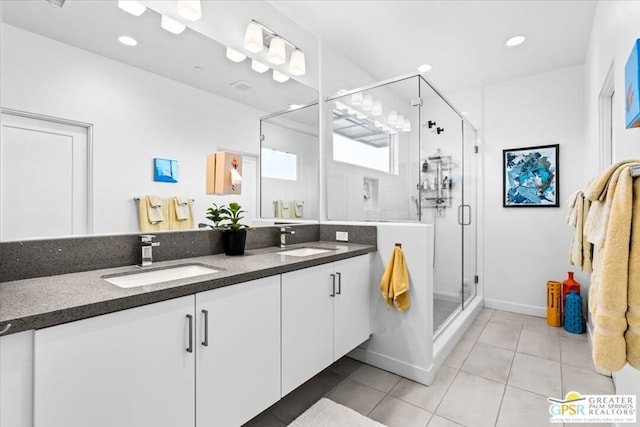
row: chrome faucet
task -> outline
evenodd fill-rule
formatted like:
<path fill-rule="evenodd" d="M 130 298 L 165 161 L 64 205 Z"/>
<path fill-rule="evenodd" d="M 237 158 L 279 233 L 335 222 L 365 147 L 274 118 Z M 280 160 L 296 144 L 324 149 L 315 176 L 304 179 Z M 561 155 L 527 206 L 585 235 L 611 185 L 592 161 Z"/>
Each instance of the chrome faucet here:
<path fill-rule="evenodd" d="M 286 236 L 287 234 L 291 235 L 295 234 L 295 230 L 291 230 L 291 227 L 281 227 L 280 230 L 280 248 L 286 248 Z"/>
<path fill-rule="evenodd" d="M 140 267 L 147 267 L 152 265 L 153 258 L 152 255 L 152 249 L 154 246 L 158 246 L 161 244 L 158 242 L 154 242 L 153 239 L 157 236 L 153 235 L 140 235 L 141 255 L 141 262 Z"/>

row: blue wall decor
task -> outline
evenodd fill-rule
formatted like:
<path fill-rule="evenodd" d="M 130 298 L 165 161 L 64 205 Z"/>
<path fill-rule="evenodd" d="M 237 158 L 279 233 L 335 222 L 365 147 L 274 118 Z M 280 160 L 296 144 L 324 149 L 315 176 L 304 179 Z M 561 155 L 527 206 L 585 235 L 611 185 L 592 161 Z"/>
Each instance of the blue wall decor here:
<path fill-rule="evenodd" d="M 176 183 L 178 176 L 178 161 L 168 159 L 154 158 L 154 181 L 165 182 L 169 182 Z"/>
<path fill-rule="evenodd" d="M 503 207 L 559 207 L 559 177 L 558 173 L 559 155 L 559 144 L 545 146 L 531 147 L 503 150 Z"/>
<path fill-rule="evenodd" d="M 640 127 L 640 97 L 639 88 L 640 72 L 639 68 L 640 56 L 640 38 L 635 42 L 630 56 L 625 67 L 625 120 L 626 128 Z"/>

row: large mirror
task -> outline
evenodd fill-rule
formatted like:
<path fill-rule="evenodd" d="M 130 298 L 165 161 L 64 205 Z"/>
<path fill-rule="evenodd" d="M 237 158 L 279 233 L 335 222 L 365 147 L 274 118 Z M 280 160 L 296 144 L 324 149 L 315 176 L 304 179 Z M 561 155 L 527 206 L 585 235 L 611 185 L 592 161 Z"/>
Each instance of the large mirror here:
<path fill-rule="evenodd" d="M 261 119 L 261 218 L 274 218 L 277 222 L 299 222 L 319 217 L 318 196 L 319 190 L 318 133 L 318 103 L 295 107 L 291 110 L 270 115 Z"/>
<path fill-rule="evenodd" d="M 227 60 L 225 46 L 189 28 L 177 35 L 160 28 L 161 15 L 150 8 L 140 16 L 134 16 L 118 8 L 117 1 L 89 1 L 67 0 L 61 8 L 52 1 L 2 1 L 1 75 L 2 139 L 0 166 L 0 241 L 72 235 L 134 233 L 140 231 L 135 199 L 147 195 L 193 199 L 194 224 L 204 221 L 206 208 L 213 203 L 240 202 L 247 211 L 247 220 L 258 218 L 260 209 L 259 186 L 260 125 L 262 118 L 275 112 L 290 110 L 292 105 L 307 105 L 317 101 L 317 91 L 293 79 L 280 83 L 273 80 L 271 71 L 261 74 L 252 70 L 250 59 L 238 63 Z M 206 155 L 221 150 L 243 154 L 242 195 L 224 196 L 206 195 Z M 154 182 L 154 162 L 156 158 L 178 161 L 175 182 Z M 262 182 L 270 200 L 292 199 L 287 193 L 278 194 L 278 183 Z M 125 46 L 117 40 L 123 34 L 137 39 L 137 46 Z M 27 134 L 32 145 L 18 144 Z M 310 207 L 303 216 L 308 219 L 313 217 Z M 306 124 L 317 129 L 317 113 L 314 121 Z"/>

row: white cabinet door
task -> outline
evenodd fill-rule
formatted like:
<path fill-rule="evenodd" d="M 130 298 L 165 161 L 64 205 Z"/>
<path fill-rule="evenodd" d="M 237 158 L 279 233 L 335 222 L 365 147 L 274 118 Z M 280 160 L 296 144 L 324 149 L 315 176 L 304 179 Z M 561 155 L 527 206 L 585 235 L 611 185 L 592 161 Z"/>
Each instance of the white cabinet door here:
<path fill-rule="evenodd" d="M 33 343 L 34 331 L 31 330 L 0 337 L 0 427 L 33 427 Z"/>
<path fill-rule="evenodd" d="M 336 262 L 334 266 L 337 283 L 337 294 L 335 298 L 334 337 L 334 360 L 338 359 L 369 338 L 370 332 L 370 297 L 371 287 L 369 254 Z"/>
<path fill-rule="evenodd" d="M 332 282 L 333 264 L 328 264 L 282 274 L 282 395 L 284 396 L 329 365 L 333 362 L 333 311 Z"/>
<path fill-rule="evenodd" d="M 188 296 L 39 330 L 35 334 L 34 409 L 35 427 L 160 427 L 193 426 L 195 422 L 194 404 L 195 398 L 194 374 L 196 353 L 187 351 L 190 342 L 188 316 L 194 312 L 194 296 Z"/>
<path fill-rule="evenodd" d="M 197 321 L 196 411 L 197 427 L 240 426 L 280 399 L 280 275 L 196 294 L 196 311 Z"/>

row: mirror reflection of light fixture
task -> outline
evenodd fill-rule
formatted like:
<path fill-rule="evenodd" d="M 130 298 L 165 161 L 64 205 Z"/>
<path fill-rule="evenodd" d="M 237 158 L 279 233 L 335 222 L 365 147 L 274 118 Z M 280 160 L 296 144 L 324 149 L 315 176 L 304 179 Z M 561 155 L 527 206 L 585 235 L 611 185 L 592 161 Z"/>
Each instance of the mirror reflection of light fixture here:
<path fill-rule="evenodd" d="M 373 103 L 372 107 L 371 112 L 373 116 L 378 116 L 382 115 L 382 105 L 380 100 L 375 100 Z"/>
<path fill-rule="evenodd" d="M 404 122 L 402 127 L 402 131 L 406 132 L 410 132 L 411 130 L 411 124 L 409 119 L 405 117 Z"/>
<path fill-rule="evenodd" d="M 270 69 L 270 67 L 254 59 L 252 59 L 251 68 L 255 71 L 259 73 L 263 73 Z"/>
<path fill-rule="evenodd" d="M 286 54 L 285 43 L 283 39 L 278 36 L 271 38 L 268 52 L 268 58 L 270 62 L 276 65 L 280 65 L 286 62 Z"/>
<path fill-rule="evenodd" d="M 129 36 L 124 35 L 118 37 L 119 42 L 127 46 L 137 46 L 137 41 L 133 38 Z"/>
<path fill-rule="evenodd" d="M 287 81 L 291 78 L 289 76 L 274 69 L 273 72 L 273 79 L 278 82 L 282 83 Z"/>
<path fill-rule="evenodd" d="M 268 56 L 269 62 L 278 65 L 284 64 L 287 60 L 286 46 L 289 45 L 293 50 L 290 60 L 289 71 L 292 75 L 299 76 L 306 74 L 305 54 L 298 47 L 285 38 L 277 34 L 272 30 L 256 20 L 252 20 L 247 26 L 245 33 L 244 44 L 245 49 L 251 52 L 256 53 L 261 51 L 265 45 L 269 46 Z"/>
<path fill-rule="evenodd" d="M 249 51 L 255 53 L 260 52 L 263 48 L 263 34 L 262 27 L 255 22 L 251 21 L 247 26 L 245 34 L 244 43 L 244 47 Z"/>
<path fill-rule="evenodd" d="M 235 62 L 241 62 L 245 60 L 246 59 L 246 55 L 242 54 L 242 53 L 235 50 L 230 47 L 226 47 L 226 57 L 232 61 Z"/>
<path fill-rule="evenodd" d="M 368 94 L 367 94 L 363 96 L 362 109 L 365 111 L 371 111 L 373 106 L 373 99 L 372 95 Z"/>
<path fill-rule="evenodd" d="M 177 5 L 177 13 L 184 18 L 192 21 L 196 21 L 201 18 L 201 4 L 200 0 L 178 0 Z"/>
<path fill-rule="evenodd" d="M 290 73 L 296 76 L 304 75 L 306 73 L 305 54 L 300 49 L 296 49 L 292 52 L 290 61 L 289 68 Z"/>
<path fill-rule="evenodd" d="M 165 15 L 162 15 L 161 22 L 161 27 L 167 31 L 177 35 L 181 33 L 185 30 L 186 26 L 183 24 Z"/>
<path fill-rule="evenodd" d="M 401 114 L 397 114 L 396 120 L 394 124 L 394 125 L 397 129 L 401 129 L 404 124 L 404 116 Z"/>
<path fill-rule="evenodd" d="M 137 1 L 133 0 L 118 0 L 118 7 L 123 10 L 135 16 L 140 16 L 146 11 L 146 7 Z"/>
<path fill-rule="evenodd" d="M 358 92 L 351 95 L 351 104 L 357 106 L 362 105 L 363 101 L 363 94 L 362 92 Z"/>
<path fill-rule="evenodd" d="M 388 115 L 387 121 L 389 125 L 393 126 L 394 125 L 398 122 L 398 114 L 396 110 L 391 110 Z"/>

